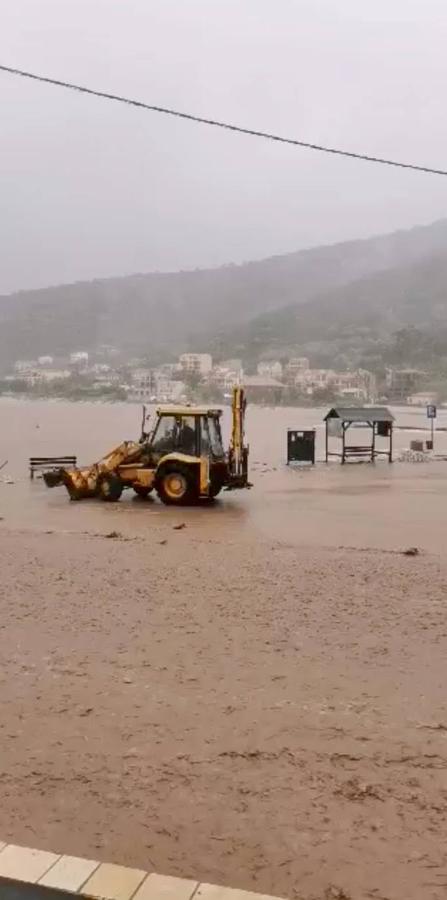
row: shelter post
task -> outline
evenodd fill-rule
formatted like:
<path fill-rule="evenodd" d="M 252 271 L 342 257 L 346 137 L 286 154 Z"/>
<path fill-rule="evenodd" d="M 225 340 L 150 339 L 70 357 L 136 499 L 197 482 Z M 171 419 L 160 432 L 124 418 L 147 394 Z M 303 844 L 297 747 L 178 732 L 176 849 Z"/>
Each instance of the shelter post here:
<path fill-rule="evenodd" d="M 375 463 L 377 457 L 384 456 L 393 462 L 393 428 L 394 416 L 387 407 L 344 407 L 340 406 L 330 409 L 324 419 L 326 427 L 326 463 L 331 455 L 340 458 L 342 464 L 352 460 L 367 460 Z M 358 439 L 355 443 L 347 441 L 347 433 L 350 428 L 364 430 L 370 429 L 368 440 L 361 443 Z M 330 449 L 329 442 L 331 435 L 338 438 L 341 443 L 341 453 L 334 452 Z M 388 438 L 389 444 L 385 446 L 381 445 L 378 439 Z M 337 426 L 330 429 L 330 422 Z M 356 437 L 359 436 L 359 432 L 355 431 Z"/>

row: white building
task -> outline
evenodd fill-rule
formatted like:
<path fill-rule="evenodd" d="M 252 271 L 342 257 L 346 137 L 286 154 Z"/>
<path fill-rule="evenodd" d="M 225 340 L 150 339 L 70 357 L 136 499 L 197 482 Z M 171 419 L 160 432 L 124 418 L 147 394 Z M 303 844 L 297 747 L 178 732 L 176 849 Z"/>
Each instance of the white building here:
<path fill-rule="evenodd" d="M 242 370 L 234 370 L 221 366 L 215 366 L 212 371 L 209 378 L 210 382 L 220 389 L 225 392 L 229 391 L 234 386 L 241 383 L 242 374 Z"/>
<path fill-rule="evenodd" d="M 18 377 L 25 382 L 28 386 L 32 386 L 40 384 L 48 384 L 55 381 L 67 379 L 71 376 L 71 372 L 68 370 L 55 370 L 31 368 L 18 372 L 16 376 L 10 376 L 7 380 L 14 380 L 14 377 Z"/>
<path fill-rule="evenodd" d="M 95 375 L 103 375 L 111 372 L 112 370 L 111 366 L 107 364 L 103 363 L 96 363 L 91 367 L 90 372 Z"/>
<path fill-rule="evenodd" d="M 202 376 L 208 375 L 212 369 L 212 358 L 210 354 L 186 353 L 180 356 L 179 361 L 180 368 L 186 373 L 191 374 L 196 374 Z"/>
<path fill-rule="evenodd" d="M 111 358 L 116 357 L 120 355 L 120 351 L 112 345 L 103 344 L 98 347 L 98 354 L 104 358 Z"/>
<path fill-rule="evenodd" d="M 281 380 L 283 373 L 283 367 L 280 361 L 274 360 L 269 361 L 262 361 L 258 363 L 257 367 L 257 371 L 258 375 L 272 379 Z"/>
<path fill-rule="evenodd" d="M 299 371 L 295 374 L 294 382 L 295 386 L 302 389 L 307 393 L 311 393 L 315 390 L 326 389 L 334 384 L 336 377 L 336 371 L 327 369 L 307 369 Z"/>
<path fill-rule="evenodd" d="M 154 370 L 139 368 L 134 370 L 131 375 L 132 385 L 138 389 L 143 389 L 154 392 L 153 388 L 155 387 L 155 381 Z"/>
<path fill-rule="evenodd" d="M 286 373 L 289 379 L 292 383 L 297 375 L 306 371 L 310 369 L 309 363 L 309 359 L 304 357 L 290 358 L 286 367 Z"/>
<path fill-rule="evenodd" d="M 157 367 L 157 372 L 161 375 L 163 375 L 169 378 L 174 378 L 175 381 L 175 376 L 179 369 L 179 365 L 172 363 L 164 363 Z"/>
<path fill-rule="evenodd" d="M 164 376 L 160 376 L 156 381 L 157 391 L 157 402 L 166 403 L 178 401 L 182 400 L 185 396 L 186 392 L 185 382 L 178 380 L 174 380 Z"/>
<path fill-rule="evenodd" d="M 376 379 L 373 373 L 362 369 L 356 371 L 335 373 L 335 376 L 332 382 L 332 386 L 335 392 L 342 396 L 355 400 L 370 401 L 375 401 L 377 394 Z"/>
<path fill-rule="evenodd" d="M 134 402 L 151 403 L 159 402 L 160 403 L 177 401 L 181 399 L 185 393 L 185 385 L 183 381 L 171 378 L 163 372 L 157 369 L 155 370 L 139 369 L 132 372 L 132 385 L 128 397 L 129 400 Z"/>
<path fill-rule="evenodd" d="M 154 380 L 150 385 L 133 384 L 128 393 L 128 400 L 131 402 L 138 402 L 147 404 L 156 403 L 164 403 L 179 402 L 185 399 L 186 389 L 184 382 L 162 377 Z"/>
<path fill-rule="evenodd" d="M 38 364 L 43 367 L 45 366 L 49 366 L 53 365 L 53 357 L 48 355 L 38 356 Z"/>
<path fill-rule="evenodd" d="M 296 374 L 294 384 L 304 394 L 310 395 L 319 390 L 331 390 L 336 394 L 347 399 L 362 401 L 373 401 L 376 397 L 376 381 L 374 375 L 368 371 L 362 369 L 352 372 L 338 372 L 328 369 L 309 369 Z"/>
<path fill-rule="evenodd" d="M 18 360 L 14 365 L 14 370 L 17 374 L 24 375 L 28 374 L 33 371 L 36 366 L 36 361 L 32 360 Z"/>
<path fill-rule="evenodd" d="M 70 363 L 74 365 L 81 365 L 85 366 L 88 365 L 89 357 L 88 352 L 82 351 L 78 351 L 70 354 Z"/>
<path fill-rule="evenodd" d="M 45 369 L 37 372 L 37 380 L 42 382 L 47 383 L 59 380 L 63 380 L 71 377 L 71 372 L 68 370 L 66 370 Z"/>

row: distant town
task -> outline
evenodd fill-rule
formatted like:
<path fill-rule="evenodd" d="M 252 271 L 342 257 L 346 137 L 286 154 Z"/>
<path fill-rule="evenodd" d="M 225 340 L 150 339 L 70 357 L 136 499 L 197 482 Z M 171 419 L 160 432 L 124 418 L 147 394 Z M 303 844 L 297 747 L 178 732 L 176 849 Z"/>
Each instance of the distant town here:
<path fill-rule="evenodd" d="M 11 370 L 0 381 L 0 393 L 35 397 L 92 400 L 126 401 L 145 404 L 157 403 L 200 402 L 208 403 L 225 402 L 235 384 L 244 383 L 250 402 L 267 405 L 324 405 L 336 401 L 351 405 L 357 403 L 391 402 L 419 406 L 437 402 L 437 393 L 423 389 L 427 378 L 423 371 L 410 368 L 387 368 L 380 379 L 373 373 L 364 369 L 345 371 L 313 367 L 310 359 L 302 356 L 292 357 L 286 360 L 266 359 L 258 361 L 256 372 L 244 371 L 243 360 L 235 358 L 215 362 L 209 353 L 183 353 L 176 362 L 152 367 L 146 360 L 137 358 L 124 359 L 120 350 L 110 346 L 102 346 L 93 354 L 81 349 L 65 357 L 45 355 L 35 360 L 17 360 Z"/>

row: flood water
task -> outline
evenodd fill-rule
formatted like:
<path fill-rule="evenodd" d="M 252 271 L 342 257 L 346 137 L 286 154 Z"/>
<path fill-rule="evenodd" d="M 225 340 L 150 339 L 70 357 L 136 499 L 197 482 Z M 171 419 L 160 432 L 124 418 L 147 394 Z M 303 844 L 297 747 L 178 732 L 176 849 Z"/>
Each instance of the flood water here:
<path fill-rule="evenodd" d="M 79 895 L 74 893 L 55 889 L 28 883 L 20 882 L 2 878 L 0 886 L 0 895 L 3 900 L 70 900 L 70 897 L 74 898 Z"/>
<path fill-rule="evenodd" d="M 428 463 L 404 463 L 348 464 L 343 467 L 336 461 L 324 465 L 324 415 L 327 410 L 249 407 L 247 417 L 247 438 L 250 444 L 252 490 L 224 494 L 214 505 L 181 510 L 164 507 L 156 501 L 142 502 L 126 492 L 119 504 L 105 504 L 95 500 L 71 504 L 64 488 L 49 490 L 39 478 L 31 482 L 28 475 L 28 457 L 76 454 L 81 465 L 95 461 L 123 440 L 138 438 L 141 426 L 141 406 L 131 404 L 75 403 L 60 401 L 34 401 L 0 398 L 0 464 L 7 459 L 9 464 L 0 472 L 0 527 L 9 528 L 103 533 L 115 529 L 124 534 L 144 534 L 153 527 L 181 520 L 196 534 L 217 540 L 222 532 L 242 540 L 256 536 L 291 544 L 398 549 L 413 546 L 437 553 L 445 551 L 447 462 L 439 460 Z M 309 470 L 290 468 L 285 465 L 287 428 L 317 428 L 317 465 Z M 425 409 L 393 409 L 397 426 L 406 426 L 414 431 L 396 430 L 394 442 L 396 460 L 401 450 L 409 447 L 411 438 L 429 439 Z M 436 452 L 447 456 L 447 431 L 436 434 Z M 437 427 L 447 427 L 447 410 L 439 410 Z M 228 442 L 230 411 L 225 409 L 223 427 Z M 14 484 L 4 483 L 10 477 Z"/>

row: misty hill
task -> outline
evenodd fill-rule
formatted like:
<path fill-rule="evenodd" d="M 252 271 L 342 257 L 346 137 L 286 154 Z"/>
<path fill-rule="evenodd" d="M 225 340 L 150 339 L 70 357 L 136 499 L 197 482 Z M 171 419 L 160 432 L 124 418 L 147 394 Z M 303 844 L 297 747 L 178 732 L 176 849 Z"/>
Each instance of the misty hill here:
<path fill-rule="evenodd" d="M 241 328 L 250 344 L 250 329 L 243 328 L 254 318 L 253 335 L 264 328 L 262 317 L 266 313 L 272 329 L 270 337 L 275 342 L 276 322 L 281 331 L 291 313 L 283 308 L 300 306 L 320 297 L 313 321 L 309 305 L 304 313 L 309 335 L 319 341 L 319 321 L 325 334 L 329 325 L 320 318 L 348 296 L 356 303 L 351 287 L 346 295 L 344 287 L 366 278 L 370 305 L 380 303 L 383 287 L 368 277 L 394 268 L 401 270 L 444 252 L 447 245 L 447 219 L 432 225 L 372 238 L 321 247 L 239 265 L 230 265 L 215 269 L 151 274 L 98 280 L 17 293 L 0 298 L 0 369 L 6 369 L 16 358 L 31 358 L 48 353 L 57 355 L 80 349 L 92 351 L 102 344 L 111 344 L 131 354 L 148 356 L 155 362 L 186 349 L 197 349 L 219 333 L 228 332 L 228 339 L 220 342 L 234 355 L 233 343 L 241 344 Z M 380 296 L 375 297 L 375 283 Z M 262 338 L 259 347 L 267 345 Z"/>
<path fill-rule="evenodd" d="M 264 357 L 285 357 L 299 353 L 312 356 L 314 361 L 323 365 L 349 366 L 354 365 L 374 366 L 387 361 L 400 364 L 419 363 L 427 367 L 432 357 L 447 359 L 447 252 L 410 265 L 393 267 L 323 293 L 302 305 L 290 305 L 280 310 L 259 316 L 240 328 L 225 332 L 216 337 L 211 348 L 216 354 L 226 354 L 231 348 L 235 355 L 241 355 L 250 363 Z"/>

